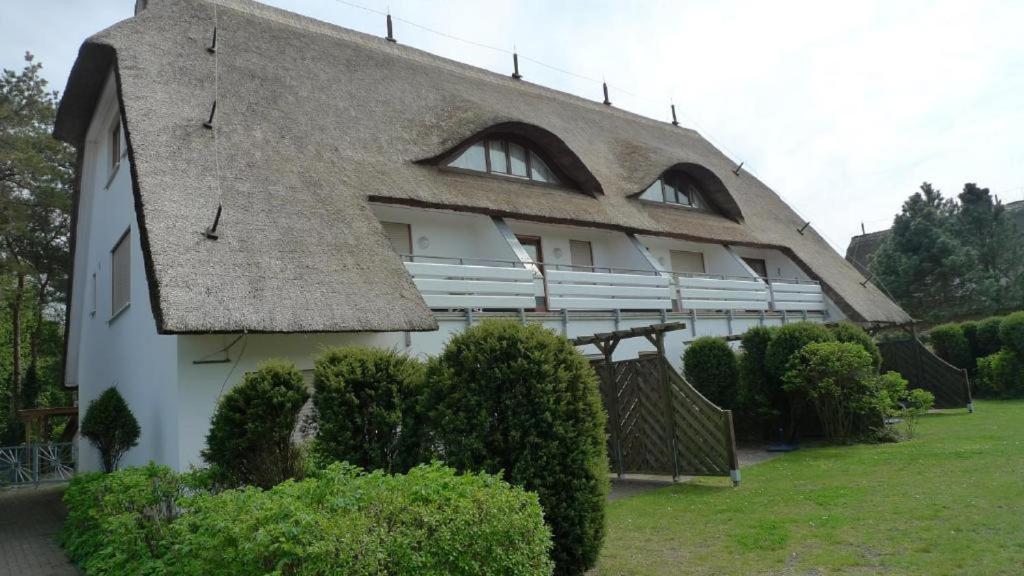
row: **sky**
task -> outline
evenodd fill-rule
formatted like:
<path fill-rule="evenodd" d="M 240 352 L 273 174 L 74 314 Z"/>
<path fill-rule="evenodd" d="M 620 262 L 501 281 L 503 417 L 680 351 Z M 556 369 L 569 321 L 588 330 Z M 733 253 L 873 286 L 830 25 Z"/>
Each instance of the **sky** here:
<path fill-rule="evenodd" d="M 448 2 L 417 0 L 266 0 L 273 5 L 345 27 L 384 36 L 384 10 L 392 11 L 397 41 L 443 56 L 502 73 L 511 73 L 511 49 L 519 51 L 521 73 L 529 81 L 596 100 L 602 99 L 600 80 L 607 80 L 613 105 L 657 119 L 670 120 L 670 101 L 675 103 L 680 122 L 700 133 L 775 190 L 842 254 L 851 235 L 887 228 L 905 199 L 926 181 L 953 196 L 969 181 L 989 188 L 1006 203 L 1024 198 L 1024 2 L 840 1 L 629 1 L 457 0 Z M 0 0 L 0 68 L 21 69 L 25 50 L 35 54 L 53 88 L 61 91 L 84 38 L 132 14 L 135 0 Z"/>

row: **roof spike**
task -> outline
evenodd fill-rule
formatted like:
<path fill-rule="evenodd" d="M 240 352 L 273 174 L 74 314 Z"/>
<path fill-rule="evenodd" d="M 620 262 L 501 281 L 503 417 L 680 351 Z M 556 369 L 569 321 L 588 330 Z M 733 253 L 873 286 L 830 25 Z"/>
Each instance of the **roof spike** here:
<path fill-rule="evenodd" d="M 606 82 L 602 82 L 603 87 L 603 91 L 604 97 L 603 104 L 609 106 L 611 105 L 611 102 L 609 98 L 608 87 L 607 83 Z"/>
<path fill-rule="evenodd" d="M 673 126 L 679 126 L 679 123 L 677 119 L 675 106 L 674 103 L 669 106 L 671 107 L 672 123 Z"/>
<path fill-rule="evenodd" d="M 511 77 L 514 79 L 518 80 L 522 78 L 522 76 L 519 71 L 518 53 L 515 50 L 513 53 L 513 59 L 514 71 Z"/>
<path fill-rule="evenodd" d="M 734 175 L 739 176 L 741 171 L 744 164 L 745 163 L 741 161 L 734 171 L 733 169 L 733 171 Z"/>
<path fill-rule="evenodd" d="M 386 40 L 389 42 L 395 43 L 398 41 L 394 38 L 393 31 L 393 26 L 392 17 L 389 11 L 386 16 L 386 20 L 387 32 Z"/>
<path fill-rule="evenodd" d="M 219 236 L 216 231 L 218 226 L 222 211 L 222 205 L 218 203 L 218 206 L 213 224 L 205 230 L 204 235 L 207 239 L 212 240 L 217 240 Z"/>
<path fill-rule="evenodd" d="M 210 114 L 208 120 L 203 123 L 203 126 L 208 129 L 213 129 L 213 125 L 214 121 L 216 108 L 217 104 L 216 100 L 214 100 L 211 109 Z"/>
<path fill-rule="evenodd" d="M 208 53 L 212 54 L 216 53 L 217 47 L 217 29 L 218 28 L 214 27 L 211 45 L 206 49 Z"/>
<path fill-rule="evenodd" d="M 807 221 L 802 227 L 797 230 L 801 235 L 803 235 L 805 230 L 809 227 L 811 221 Z"/>

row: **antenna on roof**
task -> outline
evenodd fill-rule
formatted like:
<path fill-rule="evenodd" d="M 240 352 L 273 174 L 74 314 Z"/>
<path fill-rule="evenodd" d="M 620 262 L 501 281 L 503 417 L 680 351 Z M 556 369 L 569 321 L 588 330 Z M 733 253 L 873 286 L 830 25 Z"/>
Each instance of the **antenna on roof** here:
<path fill-rule="evenodd" d="M 218 226 L 222 211 L 222 205 L 218 203 L 218 206 L 213 224 L 204 232 L 204 236 L 208 239 L 212 240 L 216 240 L 220 237 L 216 232 Z"/>
<path fill-rule="evenodd" d="M 215 99 L 211 108 L 210 114 L 208 120 L 203 123 L 203 126 L 208 129 L 213 129 L 213 125 L 216 109 L 217 104 Z"/>
<path fill-rule="evenodd" d="M 862 221 L 861 223 L 862 235 L 866 235 L 866 231 L 864 222 Z"/>
<path fill-rule="evenodd" d="M 389 42 L 396 43 L 397 41 L 393 35 L 393 28 L 392 17 L 389 11 L 386 16 L 387 33 L 386 40 Z"/>
<path fill-rule="evenodd" d="M 611 105 L 611 100 L 610 102 L 608 91 L 608 87 L 607 83 L 603 81 L 602 83 L 603 87 L 603 91 L 604 97 L 603 104 L 609 106 Z"/>
<path fill-rule="evenodd" d="M 511 77 L 514 79 L 518 80 L 522 78 L 522 76 L 519 71 L 519 64 L 517 52 L 514 47 L 513 56 L 514 71 Z"/>
<path fill-rule="evenodd" d="M 207 51 L 212 54 L 216 53 L 217 45 L 217 29 L 215 26 L 213 33 L 211 45 L 207 49 Z"/>
<path fill-rule="evenodd" d="M 807 221 L 802 227 L 797 230 L 801 235 L 803 235 L 805 230 L 809 227 L 811 221 Z"/>
<path fill-rule="evenodd" d="M 745 163 L 741 161 L 734 171 L 733 169 L 733 171 L 734 175 L 739 176 L 742 168 L 744 164 Z"/>
<path fill-rule="evenodd" d="M 679 123 L 677 119 L 675 106 L 673 102 L 670 106 L 671 107 L 672 121 L 672 125 L 675 126 L 679 126 Z"/>

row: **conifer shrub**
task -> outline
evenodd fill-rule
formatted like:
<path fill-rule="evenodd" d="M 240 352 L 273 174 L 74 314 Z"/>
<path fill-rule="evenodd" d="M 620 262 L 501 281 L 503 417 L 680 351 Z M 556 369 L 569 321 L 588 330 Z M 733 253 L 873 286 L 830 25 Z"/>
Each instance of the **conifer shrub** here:
<path fill-rule="evenodd" d="M 1000 337 L 1003 347 L 1017 354 L 1019 357 L 1024 358 L 1024 311 L 1019 311 L 1008 315 L 1003 318 L 1000 324 Z"/>
<path fill-rule="evenodd" d="M 413 424 L 420 408 L 415 405 L 422 384 L 423 364 L 417 360 L 390 350 L 361 347 L 329 349 L 315 363 L 313 399 L 317 414 L 317 434 L 313 450 L 320 462 L 344 461 L 368 470 L 403 471 L 420 462 L 420 427 Z"/>
<path fill-rule="evenodd" d="M 721 408 L 730 409 L 737 407 L 737 394 L 739 371 L 736 355 L 724 339 L 711 337 L 701 337 L 689 344 L 684 351 L 683 358 L 684 371 L 687 381 L 709 400 Z"/>
<path fill-rule="evenodd" d="M 779 416 L 772 400 L 774 394 L 770 384 L 771 379 L 768 374 L 766 363 L 767 350 L 775 329 L 759 326 L 750 328 L 742 335 L 738 362 L 739 368 L 739 381 L 738 402 L 743 416 L 736 423 L 744 428 L 753 429 L 759 424 Z"/>
<path fill-rule="evenodd" d="M 429 399 L 423 404 L 432 408 L 432 428 L 441 457 L 449 465 L 464 471 L 504 472 L 506 481 L 537 493 L 553 538 L 552 558 L 558 575 L 580 575 L 595 564 L 603 539 L 609 466 L 606 453 L 605 422 L 596 376 L 587 359 L 563 337 L 538 325 L 522 325 L 513 321 L 486 321 L 452 337 L 440 356 L 428 364 Z"/>
<path fill-rule="evenodd" d="M 872 358 L 872 362 L 876 371 L 881 368 L 882 358 L 879 348 L 870 335 L 860 327 L 852 323 L 844 321 L 831 326 L 830 329 L 836 341 L 843 342 L 851 342 L 861 345 L 869 354 Z"/>
<path fill-rule="evenodd" d="M 970 351 L 970 345 L 959 324 L 953 323 L 947 323 L 936 327 L 929 331 L 929 339 L 933 349 L 938 356 L 953 366 L 964 369 L 972 369 L 973 361 Z"/>
<path fill-rule="evenodd" d="M 976 360 L 980 357 L 979 352 L 979 344 L 978 335 L 979 323 L 975 321 L 964 321 L 959 324 L 967 344 L 968 355 L 970 359 L 968 368 L 973 373 L 976 368 Z"/>
<path fill-rule="evenodd" d="M 980 359 L 998 352 L 1002 348 L 1002 343 L 1000 335 L 1000 328 L 1003 317 L 991 317 L 983 320 L 978 323 L 977 334 L 976 338 L 977 340 L 976 358 Z"/>
<path fill-rule="evenodd" d="M 90 403 L 82 420 L 81 431 L 82 436 L 89 440 L 100 452 L 102 468 L 106 472 L 113 472 L 126 452 L 137 444 L 141 433 L 141 428 L 124 399 L 115 387 L 110 387 Z"/>
<path fill-rule="evenodd" d="M 256 371 L 249 373 L 221 399 L 212 419 L 203 458 L 214 467 L 220 481 L 230 486 L 251 485 L 267 488 L 287 479 L 302 476 L 305 466 L 302 450 L 293 444 L 292 437 L 301 409 L 309 396 L 301 374 L 292 363 L 272 360 L 261 364 Z"/>

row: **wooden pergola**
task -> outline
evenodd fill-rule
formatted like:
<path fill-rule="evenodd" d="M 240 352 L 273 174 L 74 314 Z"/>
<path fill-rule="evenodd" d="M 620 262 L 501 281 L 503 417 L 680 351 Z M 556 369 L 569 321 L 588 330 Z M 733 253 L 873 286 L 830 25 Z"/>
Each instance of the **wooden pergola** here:
<path fill-rule="evenodd" d="M 25 444 L 31 444 L 32 434 L 34 430 L 38 430 L 44 438 L 49 430 L 49 421 L 55 417 L 70 417 L 69 424 L 75 429 L 77 429 L 77 423 L 78 407 L 74 406 L 37 408 L 18 410 L 18 416 L 25 426 Z"/>

